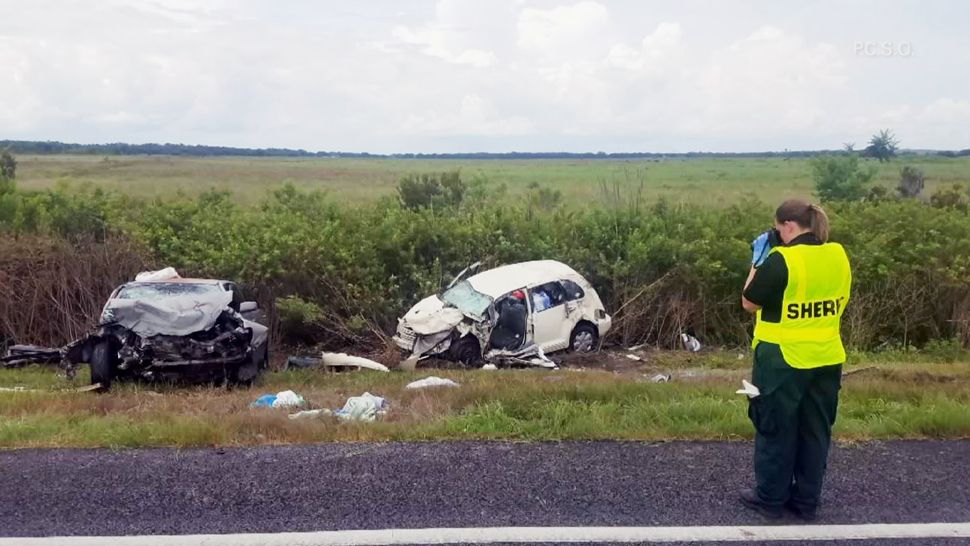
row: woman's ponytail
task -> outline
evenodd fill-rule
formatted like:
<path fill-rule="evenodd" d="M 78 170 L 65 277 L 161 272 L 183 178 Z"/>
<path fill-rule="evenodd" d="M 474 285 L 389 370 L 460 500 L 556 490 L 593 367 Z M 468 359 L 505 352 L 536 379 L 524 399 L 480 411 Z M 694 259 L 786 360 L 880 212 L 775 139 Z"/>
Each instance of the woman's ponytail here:
<path fill-rule="evenodd" d="M 811 204 L 809 207 L 809 213 L 810 217 L 809 222 L 809 228 L 822 243 L 828 242 L 829 232 L 829 221 L 827 215 L 822 208 L 815 204 Z"/>
<path fill-rule="evenodd" d="M 809 230 L 823 243 L 828 242 L 829 232 L 829 221 L 827 215 L 821 207 L 801 199 L 789 199 L 782 203 L 775 212 L 775 219 L 779 222 L 794 221 L 801 227 Z"/>

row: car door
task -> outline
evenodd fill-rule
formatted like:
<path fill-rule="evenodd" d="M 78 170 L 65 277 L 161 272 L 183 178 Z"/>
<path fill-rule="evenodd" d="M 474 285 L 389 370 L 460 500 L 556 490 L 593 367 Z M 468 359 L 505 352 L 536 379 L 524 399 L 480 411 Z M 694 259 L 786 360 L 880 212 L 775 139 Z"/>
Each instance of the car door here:
<path fill-rule="evenodd" d="M 567 314 L 567 303 L 565 299 L 565 292 L 559 282 L 552 282 L 532 287 L 529 291 L 530 302 L 532 306 L 532 315 L 534 343 L 542 348 L 543 352 L 551 352 L 566 348 L 569 343 L 569 337 L 571 330 Z"/>

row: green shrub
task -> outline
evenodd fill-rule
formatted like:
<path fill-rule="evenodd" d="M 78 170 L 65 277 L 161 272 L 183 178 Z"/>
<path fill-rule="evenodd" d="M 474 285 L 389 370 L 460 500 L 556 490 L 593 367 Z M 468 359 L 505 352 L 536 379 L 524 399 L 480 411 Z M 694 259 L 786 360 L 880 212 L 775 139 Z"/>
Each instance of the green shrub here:
<path fill-rule="evenodd" d="M 307 301 L 297 296 L 289 296 L 281 298 L 277 298 L 275 302 L 275 308 L 278 320 L 286 341 L 301 343 L 311 343 L 318 340 L 324 323 L 324 311 L 315 303 Z"/>
<path fill-rule="evenodd" d="M 389 200 L 361 206 L 339 205 L 323 194 L 287 186 L 273 193 L 258 207 L 241 207 L 225 192 L 209 192 L 197 198 L 178 198 L 161 202 L 134 201 L 114 194 L 88 191 L 13 192 L 0 196 L 0 231 L 12 235 L 33 231 L 66 238 L 115 232 L 146 248 L 152 263 L 174 266 L 186 275 L 231 278 L 254 288 L 260 302 L 278 302 L 284 333 L 335 345 L 373 341 L 395 329 L 397 318 L 418 300 L 439 290 L 469 264 L 481 260 L 485 267 L 534 259 L 555 259 L 569 264 L 591 280 L 615 320 L 609 342 L 677 347 L 679 333 L 690 326 L 706 345 L 740 345 L 749 342 L 752 319 L 739 308 L 739 293 L 750 266 L 750 240 L 771 224 L 772 206 L 756 201 L 719 209 L 659 201 L 650 206 L 629 205 L 623 201 L 577 209 L 560 206 L 541 207 L 524 199 L 514 203 L 489 201 L 485 193 L 475 194 L 475 206 L 411 207 Z M 914 200 L 836 202 L 829 206 L 833 239 L 846 245 L 854 271 L 853 296 L 844 321 L 846 339 L 852 348 L 870 348 L 894 342 L 922 347 L 928 340 L 957 338 L 966 343 L 970 334 L 970 216 L 953 208 L 936 208 Z M 553 189 L 544 198 L 555 202 Z"/>
<path fill-rule="evenodd" d="M 462 202 L 466 191 L 466 186 L 461 178 L 459 170 L 444 173 L 428 174 L 410 174 L 403 177 L 398 184 L 397 190 L 400 202 L 405 208 L 414 209 L 433 207 L 442 208 L 459 206 Z"/>
<path fill-rule="evenodd" d="M 846 155 L 824 155 L 815 157 L 810 160 L 812 175 L 816 188 L 816 194 L 822 202 L 842 200 L 850 201 L 863 199 L 867 193 L 867 187 L 876 174 L 876 169 L 872 167 L 864 168 L 860 167 L 858 155 L 853 154 Z"/>

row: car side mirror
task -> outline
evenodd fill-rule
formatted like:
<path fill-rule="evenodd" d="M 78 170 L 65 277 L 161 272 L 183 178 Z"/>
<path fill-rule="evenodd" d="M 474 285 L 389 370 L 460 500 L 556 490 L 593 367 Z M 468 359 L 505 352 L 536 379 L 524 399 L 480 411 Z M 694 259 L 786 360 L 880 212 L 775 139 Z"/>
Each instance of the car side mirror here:
<path fill-rule="evenodd" d="M 247 301 L 241 303 L 239 307 L 239 313 L 243 313 L 255 311 L 259 309 L 257 302 L 253 301 Z"/>

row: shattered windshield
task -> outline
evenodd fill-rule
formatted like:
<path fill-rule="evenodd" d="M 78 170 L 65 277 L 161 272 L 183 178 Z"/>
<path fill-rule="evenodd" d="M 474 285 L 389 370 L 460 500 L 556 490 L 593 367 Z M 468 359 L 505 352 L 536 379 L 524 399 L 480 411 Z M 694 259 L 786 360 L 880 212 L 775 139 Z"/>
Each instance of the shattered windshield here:
<path fill-rule="evenodd" d="M 442 294 L 441 299 L 447 303 L 459 309 L 464 313 L 480 317 L 484 315 L 485 311 L 491 302 L 489 297 L 475 290 L 468 281 L 462 281 L 446 291 Z"/>
<path fill-rule="evenodd" d="M 125 285 L 115 298 L 120 299 L 157 300 L 176 296 L 209 294 L 221 291 L 219 285 L 209 284 L 175 283 L 154 283 L 132 284 Z"/>

